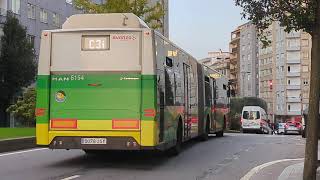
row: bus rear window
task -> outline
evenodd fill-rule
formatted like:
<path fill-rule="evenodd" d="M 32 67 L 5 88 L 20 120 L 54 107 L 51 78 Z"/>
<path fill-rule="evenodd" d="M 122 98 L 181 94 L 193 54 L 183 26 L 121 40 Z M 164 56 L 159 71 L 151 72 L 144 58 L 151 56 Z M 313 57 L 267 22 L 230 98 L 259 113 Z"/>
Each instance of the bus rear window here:
<path fill-rule="evenodd" d="M 252 120 L 260 119 L 260 112 L 258 111 L 244 111 L 243 114 L 243 119 L 247 119 Z"/>

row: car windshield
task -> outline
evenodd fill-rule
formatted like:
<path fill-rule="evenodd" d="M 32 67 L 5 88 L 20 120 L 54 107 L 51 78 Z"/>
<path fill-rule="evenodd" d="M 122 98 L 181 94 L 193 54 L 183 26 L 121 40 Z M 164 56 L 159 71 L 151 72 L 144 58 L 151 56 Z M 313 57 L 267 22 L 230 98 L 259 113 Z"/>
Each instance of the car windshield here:
<path fill-rule="evenodd" d="M 243 114 L 243 119 L 254 120 L 260 119 L 260 112 L 258 111 L 244 111 Z"/>

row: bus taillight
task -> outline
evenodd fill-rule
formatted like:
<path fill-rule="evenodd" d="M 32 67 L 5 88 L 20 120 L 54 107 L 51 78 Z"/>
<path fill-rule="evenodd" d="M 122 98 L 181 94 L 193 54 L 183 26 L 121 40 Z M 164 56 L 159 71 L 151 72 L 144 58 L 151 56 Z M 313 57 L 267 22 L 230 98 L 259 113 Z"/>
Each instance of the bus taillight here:
<path fill-rule="evenodd" d="M 145 109 L 144 112 L 144 116 L 147 117 L 155 117 L 156 113 L 157 112 L 153 109 Z"/>
<path fill-rule="evenodd" d="M 77 121 L 76 119 L 51 119 L 51 128 L 56 129 L 77 129 L 78 126 Z"/>

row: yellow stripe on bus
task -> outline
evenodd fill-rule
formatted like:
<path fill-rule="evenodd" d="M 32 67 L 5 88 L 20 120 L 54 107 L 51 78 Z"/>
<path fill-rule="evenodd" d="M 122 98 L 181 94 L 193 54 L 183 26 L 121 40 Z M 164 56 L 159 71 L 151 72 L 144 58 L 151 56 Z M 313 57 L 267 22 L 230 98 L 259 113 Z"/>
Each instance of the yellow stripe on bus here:
<path fill-rule="evenodd" d="M 48 139 L 49 125 L 47 124 L 36 124 L 36 141 L 38 145 L 48 145 L 49 143 L 48 141 L 49 137 Z"/>
<path fill-rule="evenodd" d="M 144 146 L 156 146 L 158 144 L 158 140 L 157 125 L 156 121 L 141 121 L 141 145 Z"/>

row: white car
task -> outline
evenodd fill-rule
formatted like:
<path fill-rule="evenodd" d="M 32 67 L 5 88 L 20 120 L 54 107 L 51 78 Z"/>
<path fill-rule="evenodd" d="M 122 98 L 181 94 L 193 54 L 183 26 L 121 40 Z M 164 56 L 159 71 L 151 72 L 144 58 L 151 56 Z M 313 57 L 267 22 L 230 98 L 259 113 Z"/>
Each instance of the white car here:
<path fill-rule="evenodd" d="M 285 131 L 285 127 L 286 123 L 278 123 L 278 128 L 277 133 L 280 134 L 284 134 Z"/>

